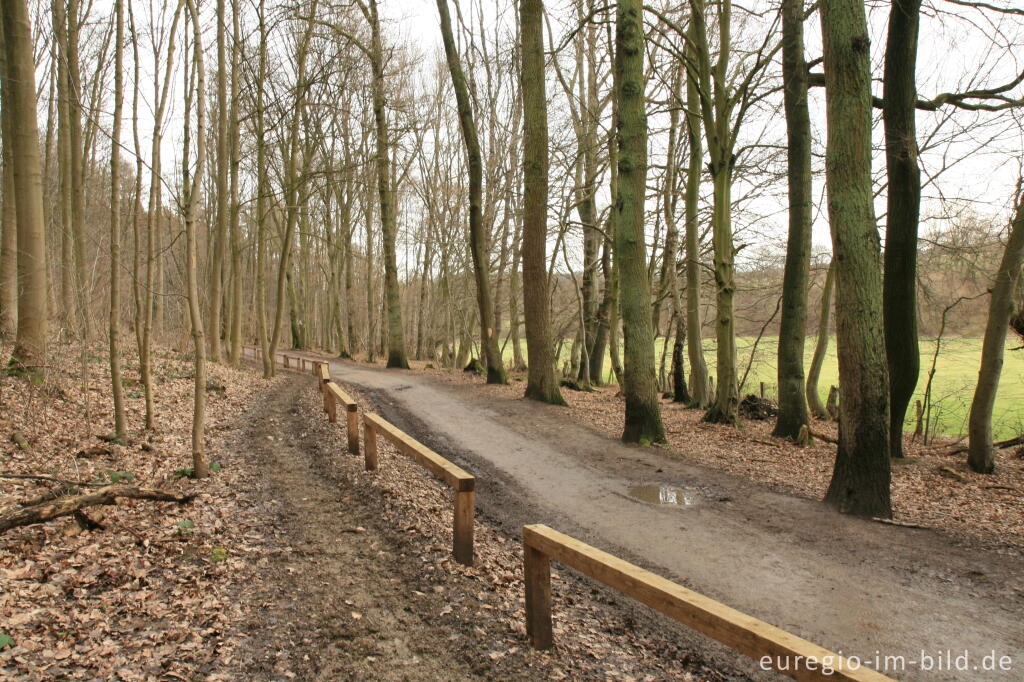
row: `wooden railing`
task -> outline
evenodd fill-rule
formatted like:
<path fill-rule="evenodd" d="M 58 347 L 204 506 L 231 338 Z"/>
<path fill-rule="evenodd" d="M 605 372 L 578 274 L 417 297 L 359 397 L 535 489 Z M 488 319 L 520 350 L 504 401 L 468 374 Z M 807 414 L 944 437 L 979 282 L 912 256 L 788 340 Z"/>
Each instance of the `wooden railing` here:
<path fill-rule="evenodd" d="M 409 436 L 399 429 L 374 413 L 363 413 L 365 470 L 376 470 L 378 466 L 378 435 L 383 436 L 393 443 L 398 450 L 444 481 L 454 491 L 453 554 L 458 562 L 468 566 L 473 566 L 473 549 L 475 502 L 475 477 Z"/>
<path fill-rule="evenodd" d="M 862 666 L 812 643 L 706 597 L 544 525 L 523 526 L 526 627 L 530 643 L 535 649 L 552 647 L 550 559 L 557 560 L 758 661 L 762 669 L 771 669 L 798 680 L 842 680 L 878 682 L 891 679 L 882 674 Z"/>
<path fill-rule="evenodd" d="M 881 682 L 891 678 L 825 649 L 543 525 L 523 526 L 524 567 L 527 635 L 534 648 L 552 647 L 550 560 L 556 560 L 631 597 L 759 662 L 761 669 L 771 669 L 798 680 Z M 378 415 L 370 412 L 363 414 L 365 467 L 369 472 L 379 468 L 378 437 L 385 437 L 401 452 L 444 481 L 454 491 L 453 558 L 470 567 L 474 562 L 475 477 L 419 442 Z M 284 367 L 305 370 L 308 361 L 324 398 L 324 408 L 331 423 L 337 423 L 338 405 L 345 407 L 348 449 L 353 454 L 359 454 L 358 404 L 330 377 L 328 362 L 281 353 L 277 355 Z M 249 346 L 253 359 L 261 359 L 261 349 Z"/>
<path fill-rule="evenodd" d="M 328 402 L 328 418 L 331 423 L 337 423 L 337 405 L 341 405 L 345 408 L 348 451 L 354 455 L 359 455 L 359 431 L 357 411 L 358 407 L 355 401 L 334 382 L 330 382 L 325 385 L 325 397 Z"/>

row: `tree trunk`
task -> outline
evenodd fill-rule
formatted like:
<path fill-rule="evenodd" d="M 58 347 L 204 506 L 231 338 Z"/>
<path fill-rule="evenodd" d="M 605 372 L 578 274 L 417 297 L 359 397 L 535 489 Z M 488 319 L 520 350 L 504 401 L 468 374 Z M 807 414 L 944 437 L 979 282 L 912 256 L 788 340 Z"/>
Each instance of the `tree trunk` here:
<path fill-rule="evenodd" d="M 84 158 L 83 133 L 82 128 L 83 108 L 82 99 L 83 95 L 80 73 L 79 42 L 80 33 L 79 0 L 67 0 L 67 59 L 69 86 L 69 135 L 71 186 L 71 218 L 70 222 L 74 261 L 74 290 L 77 294 L 77 308 L 83 338 L 86 342 L 93 337 L 92 317 L 88 309 L 89 295 L 89 279 L 86 274 L 86 261 L 84 199 L 84 184 L 87 168 Z"/>
<path fill-rule="evenodd" d="M 13 146 L 13 122 L 9 102 L 6 82 L 8 70 L 6 52 L 2 42 L 4 37 L 0 31 L 0 81 L 3 81 L 3 101 L 0 105 L 0 126 L 2 130 L 3 147 L 2 152 L 2 213 L 0 219 L 0 291 L 0 339 L 10 340 L 15 338 L 17 327 L 18 286 L 17 259 L 17 215 L 14 179 Z"/>
<path fill-rule="evenodd" d="M 115 19 L 116 23 L 113 126 L 111 147 L 110 252 L 109 343 L 109 356 L 116 438 L 123 444 L 127 444 L 127 431 L 124 407 L 120 353 L 120 278 L 121 220 L 120 156 L 119 149 L 122 125 L 123 89 L 123 75 L 124 15 L 123 0 L 115 0 Z"/>
<path fill-rule="evenodd" d="M 216 36 L 217 50 L 216 90 L 217 104 L 216 155 L 216 168 L 214 192 L 216 205 L 213 241 L 214 245 L 212 258 L 209 265 L 209 358 L 215 362 L 221 362 L 222 294 L 225 243 L 229 221 L 229 204 L 228 185 L 229 163 L 229 143 L 227 97 L 227 37 L 226 8 L 227 0 L 217 0 L 216 6 L 217 26 Z"/>
<path fill-rule="evenodd" d="M 816 418 L 824 420 L 833 418 L 821 400 L 818 384 L 821 370 L 826 356 L 829 343 L 831 306 L 835 275 L 834 261 L 829 263 L 822 293 L 816 344 L 807 376 L 806 389 L 806 398 L 811 412 Z"/>
<path fill-rule="evenodd" d="M 650 288 L 647 272 L 647 260 L 644 233 L 644 215 L 647 173 L 647 120 L 645 106 L 646 77 L 644 71 L 645 42 L 641 2 L 637 0 L 618 0 L 616 18 L 615 73 L 616 125 L 620 142 L 617 162 L 619 178 L 615 209 L 616 215 L 615 254 L 622 278 L 621 301 L 624 330 L 624 374 L 625 424 L 622 436 L 623 441 L 645 444 L 666 441 L 661 419 L 655 372 Z"/>
<path fill-rule="evenodd" d="M 784 102 L 787 122 L 789 226 L 783 287 L 781 318 L 778 346 L 777 374 L 779 411 L 773 433 L 777 437 L 797 439 L 809 423 L 808 407 L 805 394 L 804 351 L 806 332 L 807 300 L 812 230 L 812 185 L 810 117 L 808 106 L 808 72 L 804 56 L 803 26 L 804 18 L 804 0 L 782 0 Z"/>
<path fill-rule="evenodd" d="M 549 158 L 543 36 L 543 0 L 519 0 L 521 60 L 521 86 L 524 114 L 523 164 L 524 170 L 523 203 L 523 237 L 522 256 L 524 308 L 528 355 L 528 380 L 525 394 L 528 398 L 552 404 L 564 405 L 555 377 L 550 321 L 549 286 L 546 255 Z"/>
<path fill-rule="evenodd" d="M 487 245 L 488 241 L 482 214 L 482 158 L 476 125 L 474 120 L 468 85 L 459 58 L 452 31 L 447 0 L 437 0 L 443 40 L 448 66 L 456 95 L 460 125 L 467 153 L 467 162 L 469 173 L 469 221 L 471 257 L 475 278 L 484 356 L 487 368 L 487 384 L 504 384 L 508 382 L 496 334 L 492 324 L 494 317 L 489 281 L 489 257 Z"/>
<path fill-rule="evenodd" d="M 377 4 L 377 0 L 369 0 L 367 16 L 371 31 L 371 47 L 369 52 L 373 77 L 373 110 L 376 135 L 376 152 L 377 180 L 381 214 L 382 240 L 385 276 L 384 289 L 387 314 L 388 368 L 409 369 L 405 347 L 395 242 L 397 230 L 390 152 L 391 141 L 386 112 L 384 58 Z"/>
<path fill-rule="evenodd" d="M 242 238 L 240 224 L 239 179 L 240 155 L 239 96 L 239 77 L 240 69 L 241 33 L 238 0 L 232 0 L 232 46 L 230 92 L 230 108 L 228 128 L 229 142 L 230 188 L 230 245 L 231 250 L 230 273 L 231 287 L 230 291 L 231 313 L 229 321 L 229 363 L 236 368 L 240 363 L 242 344 Z"/>
<path fill-rule="evenodd" d="M 917 320 L 917 247 L 921 186 L 915 123 L 917 94 L 915 81 L 921 0 L 894 0 L 890 12 L 883 84 L 883 120 L 885 132 L 888 183 L 886 236 L 884 262 L 883 313 L 886 351 L 890 382 L 889 444 L 891 458 L 903 458 L 903 430 L 906 412 L 918 381 L 920 368 Z"/>
<path fill-rule="evenodd" d="M 205 453 L 206 349 L 203 319 L 198 288 L 198 265 L 196 216 L 206 158 L 206 143 L 205 70 L 199 13 L 193 0 L 185 0 L 192 18 L 194 59 L 196 111 L 196 162 L 193 178 L 189 179 L 187 154 L 183 159 L 184 177 L 183 187 L 187 193 L 184 204 L 185 211 L 184 218 L 186 242 L 186 273 L 188 306 L 194 349 L 194 382 L 192 440 L 192 474 L 194 478 L 208 477 L 210 472 Z M 186 103 L 186 142 L 188 133 L 190 107 Z M 186 99 L 192 98 L 192 93 L 186 87 Z"/>
<path fill-rule="evenodd" d="M 968 464 L 974 472 L 991 474 L 995 468 L 992 427 L 992 414 L 1002 368 L 1007 329 L 1015 305 L 1014 294 L 1024 261 L 1024 183 L 1019 183 L 1016 212 L 1012 223 L 1009 237 L 991 292 L 988 318 L 983 343 L 979 377 L 971 407 L 969 419 L 969 433 Z"/>
<path fill-rule="evenodd" d="M 836 318 L 840 387 L 840 435 L 834 473 L 824 501 L 843 512 L 864 516 L 888 518 L 892 517 L 888 439 L 888 374 L 883 350 L 878 341 L 882 338 L 880 248 L 873 208 L 871 168 L 871 125 L 872 111 L 869 39 L 864 4 L 859 0 L 831 0 L 821 5 L 825 71 L 827 128 L 826 177 L 837 286 Z"/>
<path fill-rule="evenodd" d="M 687 83 L 687 101 L 686 122 L 689 145 L 689 157 L 686 180 L 685 201 L 686 316 L 688 330 L 687 349 L 691 375 L 690 387 L 693 407 L 703 409 L 712 403 L 709 376 L 702 343 L 700 260 L 698 210 L 701 175 L 702 153 L 700 126 L 698 85 L 695 78 L 688 74 Z"/>
<path fill-rule="evenodd" d="M 14 168 L 14 186 L 17 217 L 17 268 L 19 283 L 17 336 L 9 367 L 18 372 L 24 371 L 33 376 L 43 376 L 47 352 L 47 264 L 38 127 L 36 109 L 35 71 L 32 30 L 26 0 L 9 0 L 2 4 L 4 47 L 7 66 L 3 86 L 3 109 L 10 112 L 10 137 L 3 142 L 11 145 Z"/>

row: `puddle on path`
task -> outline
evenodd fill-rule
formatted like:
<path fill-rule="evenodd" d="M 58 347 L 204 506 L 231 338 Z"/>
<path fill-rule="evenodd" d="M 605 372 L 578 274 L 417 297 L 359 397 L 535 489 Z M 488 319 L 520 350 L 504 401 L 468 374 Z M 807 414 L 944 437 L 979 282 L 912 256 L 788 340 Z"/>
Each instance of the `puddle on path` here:
<path fill-rule="evenodd" d="M 680 487 L 665 485 L 649 485 L 637 485 L 630 488 L 628 492 L 629 496 L 644 502 L 661 505 L 689 506 L 697 504 L 701 496 L 698 490 L 691 488 Z"/>

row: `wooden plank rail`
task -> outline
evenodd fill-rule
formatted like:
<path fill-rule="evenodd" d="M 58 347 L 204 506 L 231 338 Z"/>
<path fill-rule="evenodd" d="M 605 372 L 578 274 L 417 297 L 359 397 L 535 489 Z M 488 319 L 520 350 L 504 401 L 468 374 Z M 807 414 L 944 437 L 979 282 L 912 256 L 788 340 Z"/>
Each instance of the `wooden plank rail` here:
<path fill-rule="evenodd" d="M 475 477 L 417 441 L 375 413 L 363 413 L 365 445 L 365 466 L 367 470 L 376 470 L 378 466 L 378 453 L 377 436 L 382 435 L 394 444 L 398 450 L 444 481 L 455 492 L 453 532 L 453 554 L 456 560 L 466 566 L 473 566 L 473 542 L 475 503 Z"/>
<path fill-rule="evenodd" d="M 333 381 L 329 381 L 325 386 L 325 397 L 327 401 L 327 410 L 328 418 L 331 423 L 337 423 L 337 404 L 344 406 L 346 414 L 346 423 L 348 450 L 353 455 L 359 455 L 359 431 L 357 411 L 358 407 L 355 401 Z"/>
<path fill-rule="evenodd" d="M 526 525 L 523 529 L 526 624 L 531 647 L 542 648 L 552 647 L 550 560 L 557 560 L 758 661 L 762 669 L 771 669 L 798 680 L 842 680 L 871 682 L 892 681 L 889 677 L 759 620 L 543 525 Z"/>

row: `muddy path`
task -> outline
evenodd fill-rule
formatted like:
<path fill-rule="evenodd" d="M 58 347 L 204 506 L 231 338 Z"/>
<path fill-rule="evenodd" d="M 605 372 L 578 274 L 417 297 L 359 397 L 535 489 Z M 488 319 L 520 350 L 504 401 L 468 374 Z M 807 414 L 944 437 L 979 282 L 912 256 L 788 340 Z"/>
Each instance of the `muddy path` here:
<path fill-rule="evenodd" d="M 844 655 L 855 655 L 870 665 L 891 655 L 888 672 L 899 679 L 960 680 L 1020 679 L 1024 665 L 1024 571 L 1019 558 L 956 543 L 935 531 L 889 526 L 842 516 L 813 501 L 771 492 L 726 474 L 690 464 L 671 450 L 625 446 L 572 421 L 567 411 L 522 400 L 493 399 L 469 385 L 450 386 L 413 372 L 374 369 L 335 361 L 330 364 L 332 377 L 369 395 L 383 416 L 478 475 L 478 509 L 486 518 L 508 527 L 543 522 L 621 555 L 725 603 Z M 629 489 L 640 484 L 680 486 L 695 492 L 695 505 L 659 506 L 630 497 Z M 940 670 L 927 658 L 948 652 L 955 657 L 968 651 L 967 670 Z M 985 670 L 983 657 L 993 653 L 1014 659 L 1010 671 Z"/>
<path fill-rule="evenodd" d="M 596 589 L 589 582 L 566 575 L 557 598 L 563 642 L 552 651 L 536 652 L 526 646 L 521 605 L 520 557 L 515 539 L 519 529 L 480 520 L 477 526 L 477 567 L 467 569 L 451 561 L 448 490 L 405 459 L 381 450 L 382 471 L 365 473 L 361 459 L 344 452 L 344 431 L 326 421 L 312 378 L 286 372 L 287 379 L 263 396 L 227 436 L 226 465 L 245 473 L 239 495 L 263 524 L 250 540 L 258 547 L 250 574 L 235 596 L 247 614 L 234 634 L 241 657 L 218 664 L 227 674 L 217 679 L 320 680 L 534 680 L 560 679 L 743 680 L 748 676 L 704 655 L 701 643 L 674 636 L 674 625 Z M 563 631 L 564 622 L 581 623 L 575 630 Z"/>

